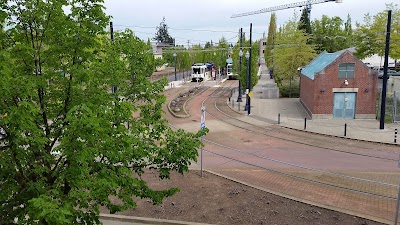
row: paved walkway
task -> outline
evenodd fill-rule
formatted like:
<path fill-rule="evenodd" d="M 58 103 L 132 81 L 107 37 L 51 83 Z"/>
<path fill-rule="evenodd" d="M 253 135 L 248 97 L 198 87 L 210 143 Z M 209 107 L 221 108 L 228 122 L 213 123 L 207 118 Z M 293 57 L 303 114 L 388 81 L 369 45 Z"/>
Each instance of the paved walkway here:
<path fill-rule="evenodd" d="M 348 138 L 369 141 L 394 144 L 395 134 L 395 128 L 400 132 L 400 124 L 386 123 L 385 125 L 385 129 L 379 129 L 379 121 L 372 119 L 313 119 L 311 120 L 307 119 L 305 130 L 305 118 L 310 118 L 300 103 L 299 98 L 261 99 L 259 94 L 255 93 L 251 100 L 251 112 L 250 117 L 261 120 L 268 121 L 277 124 L 279 119 L 279 124 L 282 126 L 300 130 Z M 259 82 L 253 89 L 256 90 L 261 90 L 261 85 L 268 83 L 274 83 L 274 80 L 270 78 L 267 68 L 264 66 L 261 70 L 261 74 Z M 242 106 L 239 112 L 247 115 L 247 113 Z M 235 101 L 233 109 L 238 111 L 237 103 Z M 243 101 L 241 105 L 244 106 L 246 97 L 247 96 L 243 95 Z M 399 146 L 400 140 L 400 136 L 398 133 L 397 138 L 397 143 Z M 237 98 L 238 91 L 235 91 L 235 95 L 233 99 L 236 100 Z M 345 125 L 346 127 L 346 137 L 345 134 Z"/>

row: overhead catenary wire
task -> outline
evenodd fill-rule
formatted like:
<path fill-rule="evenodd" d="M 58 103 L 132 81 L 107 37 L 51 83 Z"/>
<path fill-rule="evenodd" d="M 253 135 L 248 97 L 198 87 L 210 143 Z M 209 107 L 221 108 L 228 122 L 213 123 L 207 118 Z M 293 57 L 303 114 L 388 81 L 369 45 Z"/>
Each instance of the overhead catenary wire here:
<path fill-rule="evenodd" d="M 167 28 L 172 30 L 183 31 L 203 32 L 218 33 L 234 33 L 236 34 L 233 38 L 229 38 L 226 40 L 230 40 L 237 37 L 239 35 L 237 31 L 223 30 L 200 29 L 184 28 L 176 28 L 168 26 Z M 155 26 L 148 26 L 130 25 L 116 24 L 115 27 L 130 28 L 151 29 L 156 29 L 159 27 Z M 175 36 L 174 38 L 178 39 L 189 40 L 192 42 L 197 42 L 206 43 L 210 41 L 211 40 L 196 40 L 185 37 L 181 37 Z M 154 35 L 154 33 L 145 32 L 141 31 L 138 31 L 135 29 L 134 32 L 143 34 Z M 264 31 L 263 33 L 253 32 L 253 34 L 264 34 Z M 231 43 L 237 43 L 235 42 L 228 42 Z"/>
<path fill-rule="evenodd" d="M 167 26 L 168 29 L 175 30 L 190 31 L 203 32 L 207 32 L 224 33 L 238 33 L 238 31 L 228 30 L 220 30 L 202 29 L 184 28 L 178 28 Z M 157 26 L 147 26 L 129 25 L 125 25 L 117 24 L 113 26 L 116 26 L 128 28 L 134 28 L 132 27 L 147 29 L 156 29 L 159 27 Z M 256 32 L 252 32 L 255 34 L 263 34 L 265 33 Z"/>

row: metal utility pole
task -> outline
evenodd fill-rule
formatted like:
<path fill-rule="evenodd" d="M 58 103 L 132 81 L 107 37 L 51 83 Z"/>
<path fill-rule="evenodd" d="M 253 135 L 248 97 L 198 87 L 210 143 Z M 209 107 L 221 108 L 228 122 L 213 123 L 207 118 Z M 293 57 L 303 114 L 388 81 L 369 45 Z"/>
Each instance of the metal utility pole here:
<path fill-rule="evenodd" d="M 388 10 L 388 19 L 387 24 L 386 41 L 385 52 L 384 71 L 383 77 L 382 96 L 381 104 L 380 123 L 380 129 L 384 129 L 385 112 L 386 102 L 387 83 L 388 75 L 387 77 L 388 64 L 389 52 L 390 36 L 391 24 L 391 20 L 392 10 Z"/>
<path fill-rule="evenodd" d="M 247 94 L 248 100 L 248 115 L 250 115 L 251 109 L 251 96 L 250 98 L 251 92 L 251 77 L 252 73 L 251 69 L 252 55 L 252 23 L 250 23 L 250 47 L 249 52 L 250 50 L 249 65 L 249 80 L 248 85 L 249 93 Z"/>
<path fill-rule="evenodd" d="M 239 104 L 239 111 L 240 109 L 240 102 L 242 102 L 242 96 L 241 85 L 240 78 L 241 68 L 243 52 L 242 49 L 242 32 L 243 34 L 242 30 L 244 29 L 240 28 L 240 42 L 239 59 L 239 70 L 238 75 L 239 79 L 238 84 L 238 96 L 237 101 Z"/>
<path fill-rule="evenodd" d="M 174 80 L 177 81 L 177 77 L 176 66 L 176 60 L 177 54 L 175 53 L 173 53 L 174 61 Z"/>

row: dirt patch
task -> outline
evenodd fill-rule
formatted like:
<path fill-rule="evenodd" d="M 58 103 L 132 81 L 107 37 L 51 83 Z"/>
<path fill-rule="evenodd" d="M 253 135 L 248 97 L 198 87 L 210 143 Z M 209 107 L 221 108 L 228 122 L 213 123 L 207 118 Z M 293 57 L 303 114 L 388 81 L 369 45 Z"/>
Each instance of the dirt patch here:
<path fill-rule="evenodd" d="M 163 204 L 156 206 L 149 201 L 144 199 L 137 199 L 138 206 L 134 209 L 120 213 L 121 215 L 167 219 L 184 221 L 231 225 L 232 224 L 302 224 L 306 225 L 313 224 L 336 225 L 340 224 L 353 225 L 371 225 L 380 223 L 346 214 L 302 203 L 278 196 L 250 187 L 246 186 L 212 174 L 204 172 L 202 179 L 199 171 L 191 171 L 183 176 L 174 172 L 170 180 L 161 180 L 154 174 L 150 173 L 143 177 L 153 188 L 158 189 L 173 187 L 179 187 L 181 191 L 175 195 L 165 200 Z"/>

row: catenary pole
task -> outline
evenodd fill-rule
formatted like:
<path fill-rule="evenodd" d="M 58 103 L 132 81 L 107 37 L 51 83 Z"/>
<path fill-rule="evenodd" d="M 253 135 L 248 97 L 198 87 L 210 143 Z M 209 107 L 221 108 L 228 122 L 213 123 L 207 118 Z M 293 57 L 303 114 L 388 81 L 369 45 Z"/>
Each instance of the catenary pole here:
<path fill-rule="evenodd" d="M 380 123 L 380 129 L 384 129 L 385 112 L 386 102 L 387 82 L 388 77 L 387 75 L 388 65 L 389 51 L 390 39 L 391 19 L 392 12 L 393 11 L 389 10 L 388 11 L 387 29 L 386 36 L 385 57 L 384 64 L 383 84 L 382 89 L 382 99 L 381 104 Z"/>

